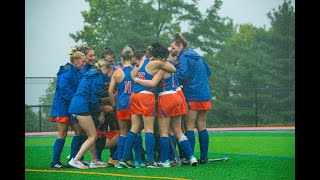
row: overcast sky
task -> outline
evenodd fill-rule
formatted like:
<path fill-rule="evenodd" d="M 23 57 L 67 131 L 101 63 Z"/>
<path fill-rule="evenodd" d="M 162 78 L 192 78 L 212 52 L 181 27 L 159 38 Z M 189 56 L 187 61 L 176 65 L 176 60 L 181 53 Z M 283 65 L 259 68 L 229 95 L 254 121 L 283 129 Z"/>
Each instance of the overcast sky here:
<path fill-rule="evenodd" d="M 83 29 L 83 18 L 79 12 L 89 9 L 89 5 L 83 0 L 26 0 L 25 13 L 25 41 L 25 77 L 52 77 L 56 76 L 57 71 L 60 65 L 65 64 L 69 59 L 68 54 L 72 47 L 77 44 L 69 37 L 69 33 L 74 33 L 79 30 Z M 249 23 L 253 24 L 254 26 L 261 27 L 265 24 L 268 29 L 270 26 L 270 22 L 266 15 L 273 8 L 277 8 L 284 0 L 223 0 L 223 4 L 219 12 L 222 17 L 226 17 L 227 16 L 233 19 L 236 24 Z M 213 3 L 213 0 L 199 0 L 199 9 L 203 11 Z"/>
<path fill-rule="evenodd" d="M 83 0 L 25 0 L 25 77 L 55 77 L 60 65 L 62 65 L 69 61 L 68 52 L 77 44 L 69 36 L 69 34 L 83 29 L 83 18 L 80 12 L 83 11 L 89 10 L 89 5 Z M 269 12 L 274 8 L 277 9 L 279 5 L 283 3 L 283 0 L 223 0 L 223 4 L 219 12 L 219 16 L 232 18 L 235 24 L 250 23 L 257 27 L 270 27 L 270 22 L 266 15 Z M 209 7 L 213 4 L 213 0 L 199 0 L 199 9 L 204 12 Z M 295 0 L 291 0 L 294 7 Z"/>

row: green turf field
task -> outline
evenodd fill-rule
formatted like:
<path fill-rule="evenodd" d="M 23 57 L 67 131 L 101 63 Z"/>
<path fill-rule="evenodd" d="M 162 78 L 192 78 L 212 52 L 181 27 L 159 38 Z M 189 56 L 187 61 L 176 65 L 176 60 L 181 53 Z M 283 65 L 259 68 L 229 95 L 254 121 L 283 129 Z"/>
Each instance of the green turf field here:
<path fill-rule="evenodd" d="M 49 168 L 52 156 L 54 142 L 56 137 L 55 136 L 37 137 L 25 137 L 25 180 L 73 179 L 82 180 L 119 179 L 197 179 L 201 180 L 208 179 L 213 179 L 217 180 L 221 179 L 226 180 L 250 179 L 255 180 L 295 180 L 295 131 L 228 131 L 226 132 L 213 132 L 209 133 L 210 138 L 209 151 L 209 158 L 230 157 L 229 161 L 219 161 L 208 164 L 201 164 L 197 167 L 185 165 L 178 167 L 150 169 L 145 168 L 133 169 L 120 169 L 112 167 L 83 170 L 72 168 L 58 170 Z M 62 163 L 66 164 L 68 154 L 69 155 L 72 136 L 68 136 L 62 154 L 61 159 Z M 195 155 L 199 159 L 199 147 L 196 140 Z M 105 150 L 103 154 L 103 160 L 107 161 L 109 150 Z M 84 158 L 89 161 L 89 154 L 87 153 Z"/>

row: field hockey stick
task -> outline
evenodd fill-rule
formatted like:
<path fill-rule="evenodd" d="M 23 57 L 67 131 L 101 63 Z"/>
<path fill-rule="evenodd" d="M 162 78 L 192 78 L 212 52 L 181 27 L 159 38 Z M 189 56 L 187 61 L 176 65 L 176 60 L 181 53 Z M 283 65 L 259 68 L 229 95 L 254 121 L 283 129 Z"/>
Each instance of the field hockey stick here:
<path fill-rule="evenodd" d="M 181 166 L 182 164 L 182 162 L 179 156 L 173 143 L 172 137 L 170 135 L 169 139 L 171 148 L 172 148 L 175 156 L 175 159 L 177 166 Z"/>
<path fill-rule="evenodd" d="M 224 158 L 220 158 L 208 159 L 208 162 L 221 161 L 228 161 L 229 159 L 229 157 L 222 157 Z"/>

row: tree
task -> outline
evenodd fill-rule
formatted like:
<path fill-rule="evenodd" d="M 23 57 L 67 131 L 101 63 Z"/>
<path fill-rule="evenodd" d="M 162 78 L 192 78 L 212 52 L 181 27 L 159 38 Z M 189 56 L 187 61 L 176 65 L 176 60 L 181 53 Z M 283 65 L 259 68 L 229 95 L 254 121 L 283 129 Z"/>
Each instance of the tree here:
<path fill-rule="evenodd" d="M 39 131 L 39 125 L 38 118 L 39 120 L 37 113 L 35 113 L 32 109 L 32 107 L 27 107 L 29 106 L 25 105 L 25 132 L 32 132 Z"/>
<path fill-rule="evenodd" d="M 198 18 L 201 18 L 190 22 L 191 32 L 187 32 L 183 35 L 191 42 L 191 46 L 198 47 L 200 48 L 200 50 L 208 54 L 216 54 L 221 48 L 225 41 L 231 37 L 236 31 L 235 27 L 231 18 L 225 17 L 221 17 L 217 14 L 222 5 L 222 0 L 215 0 L 213 5 L 208 9 L 205 14 Z"/>
<path fill-rule="evenodd" d="M 294 123 L 294 81 L 295 77 L 294 72 L 294 57 L 295 53 L 294 44 L 294 14 L 293 9 L 286 0 L 278 9 L 278 11 L 273 10 L 273 14 L 268 13 L 268 17 L 271 18 L 271 23 L 272 27 L 268 30 L 260 28 L 256 28 L 249 24 L 241 24 L 238 32 L 225 42 L 220 51 L 214 57 L 206 56 L 212 59 L 214 69 L 212 78 L 213 84 L 213 93 L 214 97 L 213 104 L 216 105 L 213 112 L 209 113 L 208 118 L 213 120 L 212 124 L 236 124 L 240 125 L 244 123 L 248 125 L 269 125 L 290 124 Z"/>
<path fill-rule="evenodd" d="M 69 35 L 77 42 L 84 42 L 95 49 L 96 52 L 100 52 L 104 47 L 108 46 L 116 50 L 119 53 L 125 44 L 131 44 L 137 49 L 146 49 L 148 45 L 155 41 L 165 44 L 169 43 L 169 37 L 173 36 L 174 32 L 179 31 L 181 22 L 194 19 L 200 14 L 194 5 L 195 1 L 189 4 L 181 0 L 177 0 L 169 1 L 170 0 L 156 1 L 152 0 L 145 2 L 141 0 L 86 0 L 89 4 L 91 10 L 82 12 L 85 24 L 84 29 Z"/>

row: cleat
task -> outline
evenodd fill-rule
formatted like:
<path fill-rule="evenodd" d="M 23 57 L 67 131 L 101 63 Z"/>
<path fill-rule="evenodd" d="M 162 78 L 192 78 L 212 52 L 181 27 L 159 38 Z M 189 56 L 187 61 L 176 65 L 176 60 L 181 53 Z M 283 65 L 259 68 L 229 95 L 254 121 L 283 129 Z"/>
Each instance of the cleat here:
<path fill-rule="evenodd" d="M 154 163 L 147 163 L 147 168 L 158 168 L 157 163 L 153 162 Z"/>
<path fill-rule="evenodd" d="M 94 163 L 95 162 L 90 162 L 89 168 L 101 168 L 108 167 L 108 163 L 106 163 L 101 161 L 97 161 Z"/>
<path fill-rule="evenodd" d="M 81 169 L 89 169 L 89 167 L 85 165 L 80 161 L 79 160 L 75 160 L 72 158 L 68 163 L 70 166 Z"/>
<path fill-rule="evenodd" d="M 169 160 L 166 160 L 164 163 L 160 162 L 157 164 L 157 167 L 163 168 L 167 168 L 171 167 Z"/>
<path fill-rule="evenodd" d="M 79 161 L 86 166 L 88 166 L 89 168 L 90 163 L 85 161 L 84 159 L 80 159 Z"/>
<path fill-rule="evenodd" d="M 176 166 L 176 162 L 174 160 L 170 160 L 170 162 L 169 162 L 171 167 Z"/>
<path fill-rule="evenodd" d="M 198 166 L 198 162 L 196 158 L 193 156 L 191 156 L 189 160 L 190 161 L 190 165 L 194 166 Z"/>
<path fill-rule="evenodd" d="M 118 165 L 118 160 L 113 160 L 111 156 L 108 161 L 109 165 L 112 166 L 116 166 L 117 163 Z"/>
<path fill-rule="evenodd" d="M 68 166 L 64 165 L 60 162 L 56 164 L 51 163 L 50 168 L 58 168 L 56 169 L 65 168 L 70 168 Z"/>
<path fill-rule="evenodd" d="M 182 158 L 181 161 L 183 165 L 191 164 L 190 163 L 190 161 L 185 158 Z"/>
<path fill-rule="evenodd" d="M 135 168 L 135 167 L 131 160 L 125 161 L 123 158 L 120 162 L 120 166 L 124 168 Z"/>
<path fill-rule="evenodd" d="M 143 162 L 139 163 L 138 161 L 134 161 L 134 164 L 136 168 L 146 168 L 146 164 Z"/>

